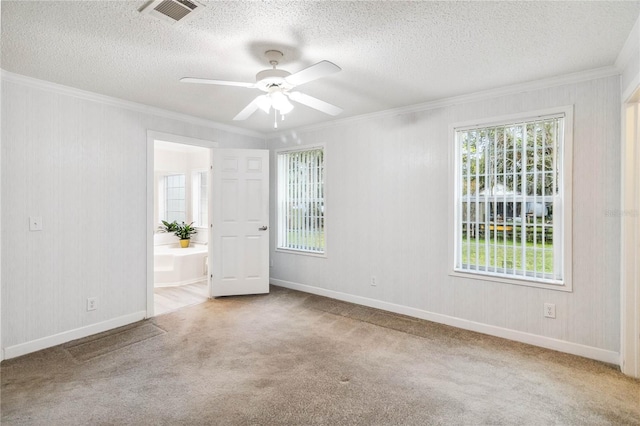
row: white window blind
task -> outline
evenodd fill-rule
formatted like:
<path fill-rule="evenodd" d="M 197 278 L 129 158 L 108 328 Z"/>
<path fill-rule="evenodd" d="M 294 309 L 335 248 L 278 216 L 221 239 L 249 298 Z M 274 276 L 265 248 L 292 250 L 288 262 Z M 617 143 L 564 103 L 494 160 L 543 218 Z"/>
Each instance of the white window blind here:
<path fill-rule="evenodd" d="M 496 126 L 456 129 L 456 219 L 455 270 L 459 271 L 559 285 L 563 285 L 563 249 L 564 245 L 563 220 L 563 150 L 564 116 L 556 115 Z"/>
<path fill-rule="evenodd" d="M 325 249 L 324 190 L 324 151 L 321 147 L 302 150 L 281 152 L 277 153 L 278 169 L 278 248 L 315 253 L 324 253 Z"/>

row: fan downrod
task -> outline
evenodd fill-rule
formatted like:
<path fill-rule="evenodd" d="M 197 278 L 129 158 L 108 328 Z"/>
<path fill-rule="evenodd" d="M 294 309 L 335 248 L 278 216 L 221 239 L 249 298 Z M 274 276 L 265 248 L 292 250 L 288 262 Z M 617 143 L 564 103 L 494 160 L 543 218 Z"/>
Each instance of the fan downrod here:
<path fill-rule="evenodd" d="M 265 56 L 269 63 L 275 69 L 284 56 L 282 52 L 277 50 L 268 50 L 265 52 Z"/>

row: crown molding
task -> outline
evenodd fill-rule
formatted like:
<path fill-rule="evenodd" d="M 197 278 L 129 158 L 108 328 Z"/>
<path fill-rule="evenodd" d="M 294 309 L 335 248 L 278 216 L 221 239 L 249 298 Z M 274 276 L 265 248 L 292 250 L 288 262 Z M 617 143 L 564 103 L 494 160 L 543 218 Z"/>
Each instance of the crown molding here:
<path fill-rule="evenodd" d="M 620 75 L 620 70 L 614 66 L 609 66 L 538 80 L 473 93 L 431 101 L 423 103 L 340 119 L 330 121 L 318 124 L 289 129 L 267 134 L 267 139 L 272 139 L 286 136 L 293 132 L 303 133 L 367 120 L 376 120 L 391 116 L 415 113 L 439 108 L 480 101 L 510 95 L 587 81 Z"/>
<path fill-rule="evenodd" d="M 137 112 L 149 114 L 169 119 L 173 119 L 192 124 L 241 135 L 265 139 L 266 135 L 263 133 L 224 124 L 213 121 L 142 104 L 71 87 L 10 72 L 2 69 L 1 74 L 2 81 L 19 84 L 44 90 L 64 95 L 70 96 L 103 104 L 122 108 Z"/>
<path fill-rule="evenodd" d="M 198 125 L 237 134 L 264 139 L 273 139 L 288 135 L 293 132 L 309 132 L 362 121 L 379 119 L 391 116 L 415 113 L 434 109 L 490 99 L 498 97 L 598 79 L 621 74 L 616 60 L 616 66 L 608 66 L 504 87 L 436 100 L 418 104 L 349 117 L 306 126 L 297 127 L 276 132 L 260 132 L 241 128 L 187 115 L 116 98 L 33 78 L 3 70 L 1 76 L 3 81 L 12 82 L 114 106 Z M 625 43 L 625 48 L 632 52 Z"/>

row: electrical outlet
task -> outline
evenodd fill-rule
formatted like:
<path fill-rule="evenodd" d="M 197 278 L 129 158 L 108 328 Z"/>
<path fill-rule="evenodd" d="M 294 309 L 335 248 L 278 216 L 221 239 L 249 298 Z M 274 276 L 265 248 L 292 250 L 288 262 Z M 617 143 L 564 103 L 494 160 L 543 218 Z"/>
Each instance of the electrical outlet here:
<path fill-rule="evenodd" d="M 371 280 L 370 282 L 371 286 L 377 286 L 377 280 L 375 276 L 371 276 Z"/>
<path fill-rule="evenodd" d="M 544 306 L 544 317 L 549 318 L 556 318 L 556 305 L 551 303 L 545 303 Z"/>
<path fill-rule="evenodd" d="M 87 311 L 92 311 L 97 309 L 97 298 L 95 297 L 90 297 L 92 298 L 87 298 Z"/>

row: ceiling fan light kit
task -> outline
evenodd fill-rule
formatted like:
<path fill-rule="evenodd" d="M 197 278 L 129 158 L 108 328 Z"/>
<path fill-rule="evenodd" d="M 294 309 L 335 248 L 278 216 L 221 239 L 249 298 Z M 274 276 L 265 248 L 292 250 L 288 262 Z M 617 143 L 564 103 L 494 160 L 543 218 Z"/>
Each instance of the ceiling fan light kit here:
<path fill-rule="evenodd" d="M 259 89 L 267 93 L 258 96 L 233 118 L 237 121 L 246 119 L 259 109 L 268 114 L 272 107 L 274 111 L 274 128 L 277 128 L 277 114 L 284 120 L 284 115 L 292 111 L 294 107 L 290 100 L 307 106 L 333 116 L 340 114 L 343 109 L 306 94 L 290 91 L 295 87 L 340 71 L 340 67 L 328 61 L 322 61 L 308 67 L 296 73 L 292 74 L 288 71 L 276 68 L 283 56 L 282 52 L 275 50 L 267 50 L 264 55 L 273 68 L 260 71 L 256 75 L 256 83 L 250 83 L 205 79 L 188 77 L 182 78 L 180 82 L 220 85 Z"/>
<path fill-rule="evenodd" d="M 289 101 L 282 91 L 272 91 L 269 95 L 271 102 L 272 107 L 277 110 L 283 115 L 289 113 L 293 109 L 293 105 Z"/>

